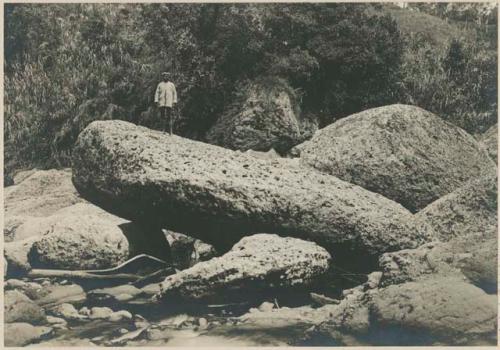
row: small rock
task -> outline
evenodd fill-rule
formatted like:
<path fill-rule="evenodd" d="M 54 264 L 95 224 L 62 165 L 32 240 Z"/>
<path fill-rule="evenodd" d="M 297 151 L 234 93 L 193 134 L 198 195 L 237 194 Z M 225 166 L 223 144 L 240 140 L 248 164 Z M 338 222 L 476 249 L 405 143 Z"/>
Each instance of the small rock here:
<path fill-rule="evenodd" d="M 15 279 L 10 279 L 6 281 L 4 288 L 7 290 L 16 289 L 21 291 L 28 297 L 33 300 L 38 298 L 46 293 L 40 284 L 32 282 L 26 282 L 21 280 Z"/>
<path fill-rule="evenodd" d="M 34 326 L 28 323 L 21 323 L 8 323 L 4 324 L 4 345 L 8 347 L 19 347 L 27 345 L 39 340 L 43 337 L 46 336 L 52 332 L 52 328 L 43 326 Z"/>
<path fill-rule="evenodd" d="M 58 324 L 66 326 L 67 325 L 67 321 L 62 318 L 52 316 L 48 315 L 50 316 L 47 316 L 47 321 L 49 324 L 56 325 Z"/>
<path fill-rule="evenodd" d="M 199 318 L 198 320 L 198 324 L 199 330 L 205 330 L 208 326 L 208 321 L 204 318 Z"/>
<path fill-rule="evenodd" d="M 153 283 L 151 284 L 144 286 L 146 287 L 141 288 L 142 293 L 144 293 L 147 297 L 151 297 L 160 292 L 160 284 L 158 283 Z"/>
<path fill-rule="evenodd" d="M 38 305 L 45 307 L 49 307 L 64 303 L 69 303 L 74 304 L 83 303 L 86 299 L 86 294 L 82 287 L 76 284 L 72 284 L 68 285 L 51 285 L 43 289 L 45 295 L 35 300 Z"/>
<path fill-rule="evenodd" d="M 5 292 L 4 297 L 5 314 L 4 316 L 5 322 L 9 323 L 16 322 L 28 322 L 36 324 L 42 323 L 46 321 L 45 311 L 24 294 L 16 290 L 10 290 Z"/>
<path fill-rule="evenodd" d="M 109 300 L 122 302 L 130 300 L 142 293 L 141 289 L 139 289 L 132 285 L 122 285 L 114 287 L 93 290 L 88 293 L 88 297 L 96 300 L 105 301 Z"/>
<path fill-rule="evenodd" d="M 83 307 L 79 310 L 79 314 L 86 316 L 89 316 L 90 314 L 90 309 L 87 307 Z"/>
<path fill-rule="evenodd" d="M 107 307 L 92 307 L 90 311 L 89 319 L 107 319 L 113 314 L 113 310 Z"/>
<path fill-rule="evenodd" d="M 108 320 L 112 322 L 115 322 L 123 320 L 131 320 L 133 317 L 131 313 L 125 310 L 123 310 L 115 312 L 109 316 Z"/>
<path fill-rule="evenodd" d="M 368 276 L 368 281 L 364 283 L 365 290 L 377 288 L 380 284 L 383 274 L 381 271 L 377 271 L 370 273 Z"/>
<path fill-rule="evenodd" d="M 323 305 L 332 304 L 338 304 L 340 301 L 336 299 L 330 298 L 326 296 L 315 293 L 310 293 L 311 299 L 317 304 L 323 306 Z"/>
<path fill-rule="evenodd" d="M 125 334 L 129 332 L 127 329 L 123 328 L 122 328 L 117 331 L 121 334 Z"/>
<path fill-rule="evenodd" d="M 63 303 L 52 308 L 51 311 L 53 315 L 62 317 L 66 319 L 73 320 L 77 320 L 85 318 L 86 317 L 80 314 L 79 314 L 75 307 L 71 304 L 67 303 Z"/>
<path fill-rule="evenodd" d="M 274 308 L 274 304 L 270 302 L 263 302 L 258 308 L 259 311 L 264 312 L 270 311 Z"/>

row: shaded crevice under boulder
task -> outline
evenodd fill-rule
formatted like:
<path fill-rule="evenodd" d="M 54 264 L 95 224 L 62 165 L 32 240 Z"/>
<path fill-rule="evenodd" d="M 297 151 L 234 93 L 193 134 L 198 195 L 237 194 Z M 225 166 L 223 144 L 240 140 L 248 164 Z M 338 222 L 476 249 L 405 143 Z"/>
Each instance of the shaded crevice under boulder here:
<path fill-rule="evenodd" d="M 463 130 L 418 107 L 398 104 L 366 110 L 342 119 L 318 131 L 313 138 L 299 147 L 301 163 L 383 195 L 401 204 L 413 212 L 417 211 L 461 185 L 468 180 L 476 177 L 484 171 L 496 167 L 485 151 L 474 138 Z"/>
<path fill-rule="evenodd" d="M 216 300 L 220 301 L 237 300 L 252 300 L 269 291 L 286 287 L 301 287 L 306 286 L 325 273 L 328 269 L 331 257 L 327 251 L 314 243 L 294 238 L 286 238 L 273 234 L 258 234 L 241 239 L 228 253 L 205 262 L 201 262 L 190 268 L 168 277 L 160 286 L 160 292 L 156 299 L 167 301 L 178 298 L 190 300 Z"/>
<path fill-rule="evenodd" d="M 253 82 L 242 88 L 241 97 L 229 107 L 226 110 L 207 133 L 206 139 L 209 143 L 218 145 L 235 150 L 245 151 L 250 149 L 258 151 L 267 151 L 273 148 L 279 152 L 283 152 L 300 142 L 300 125 L 296 115 L 298 109 L 294 107 L 293 92 L 285 83 L 280 81 L 276 82 L 271 81 L 266 83 L 259 83 Z"/>
<path fill-rule="evenodd" d="M 321 174 L 311 169 L 293 168 L 272 160 L 263 160 L 238 152 L 162 133 L 121 121 L 98 121 L 89 125 L 80 135 L 73 151 L 73 182 L 84 197 L 111 212 L 133 221 L 146 222 L 197 237 L 223 251 L 228 249 L 244 236 L 260 232 L 269 232 L 311 240 L 325 247 L 343 243 L 364 255 L 375 254 L 418 246 L 429 238 L 414 229 L 412 214 L 398 204 L 379 195 L 325 174 Z"/>

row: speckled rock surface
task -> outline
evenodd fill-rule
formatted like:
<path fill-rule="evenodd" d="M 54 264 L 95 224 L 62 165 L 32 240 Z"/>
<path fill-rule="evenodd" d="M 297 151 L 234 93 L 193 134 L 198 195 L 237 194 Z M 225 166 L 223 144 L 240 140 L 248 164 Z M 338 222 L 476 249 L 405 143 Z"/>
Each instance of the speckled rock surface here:
<path fill-rule="evenodd" d="M 68 269 L 97 269 L 108 268 L 118 265 L 126 260 L 129 255 L 129 245 L 125 236 L 114 220 L 97 215 L 67 215 L 61 214 L 50 217 L 53 219 L 47 227 L 46 233 L 35 242 L 30 253 L 30 262 L 33 267 Z M 119 219 L 109 214 L 118 221 Z"/>
<path fill-rule="evenodd" d="M 166 278 L 160 286 L 161 291 L 157 298 L 168 300 L 172 296 L 195 300 L 206 299 L 215 299 L 228 300 L 232 297 L 251 296 L 269 289 L 290 286 L 302 286 L 306 285 L 327 271 L 329 265 L 330 257 L 328 252 L 314 243 L 292 238 L 285 238 L 272 234 L 257 234 L 242 239 L 227 253 L 221 257 L 202 262 L 188 269 Z"/>
<path fill-rule="evenodd" d="M 494 162 L 497 162 L 498 152 L 498 124 L 495 124 L 495 125 L 488 129 L 480 138 L 480 142 L 482 145 L 487 151 Z"/>
<path fill-rule="evenodd" d="M 4 320 L 6 323 L 21 322 L 28 322 L 34 324 L 39 324 L 45 322 L 46 318 L 44 310 L 24 294 L 16 290 L 7 290 L 4 295 Z"/>
<path fill-rule="evenodd" d="M 71 169 L 67 169 L 53 170 L 39 170 L 35 172 L 16 185 L 14 190 L 5 195 L 4 199 L 5 207 L 5 216 L 10 217 L 17 216 L 42 217 L 50 215 L 63 208 L 84 201 L 78 194 L 71 181 Z"/>
<path fill-rule="evenodd" d="M 497 287 L 497 239 L 482 240 L 478 239 L 470 240 L 455 240 L 448 242 L 437 242 L 429 243 L 415 249 L 409 249 L 383 254 L 379 260 L 379 264 L 383 271 L 382 282 L 384 286 L 422 279 L 430 275 L 466 277 L 475 285 L 489 293 L 496 293 Z"/>
<path fill-rule="evenodd" d="M 279 151 L 285 151 L 300 142 L 300 125 L 294 111 L 293 102 L 285 88 L 273 87 L 274 88 L 264 87 L 259 84 L 252 83 L 244 88 L 245 99 L 235 103 L 227 109 L 208 132 L 206 138 L 209 143 L 218 145 L 235 150 L 248 150 L 267 151 L 273 148 Z"/>
<path fill-rule="evenodd" d="M 470 181 L 449 194 L 439 199 L 432 203 L 415 215 L 416 223 L 420 231 L 434 232 L 436 239 L 442 241 L 448 241 L 455 238 L 465 238 L 469 236 L 473 236 L 485 238 L 497 238 L 497 175 L 495 170 L 493 170 L 477 178 Z"/>
<path fill-rule="evenodd" d="M 52 328 L 44 326 L 34 326 L 28 323 L 20 322 L 14 323 L 8 323 L 4 325 L 4 342 L 5 346 L 10 347 L 19 347 L 28 345 L 37 341 L 52 332 Z"/>
<path fill-rule="evenodd" d="M 393 285 L 383 289 L 373 296 L 371 303 L 371 312 L 372 326 L 380 332 L 386 332 L 386 341 L 391 340 L 390 332 L 394 332 L 391 338 L 395 345 L 403 345 L 407 342 L 413 344 L 428 345 L 440 342 L 444 345 L 466 345 L 476 341 L 483 341 L 492 345 L 496 343 L 497 317 L 497 295 L 487 295 L 480 289 L 459 279 L 451 278 L 432 278 L 415 282 L 410 282 L 399 285 Z"/>
<path fill-rule="evenodd" d="M 300 155 L 301 163 L 356 184 L 394 200 L 414 212 L 455 189 L 466 181 L 495 166 L 485 150 L 476 142 L 474 138 L 461 129 L 420 108 L 406 105 L 391 105 L 367 110 L 340 120 L 317 132 L 313 138 L 300 147 Z"/>
<path fill-rule="evenodd" d="M 355 250 L 367 251 L 374 254 L 418 246 L 427 239 L 413 228 L 411 214 L 400 205 L 381 196 L 328 175 L 321 174 L 313 170 L 287 167 L 279 162 L 257 159 L 251 156 L 207 144 L 169 135 L 122 121 L 98 121 L 91 124 L 80 134 L 73 152 L 73 180 L 80 193 L 89 200 L 118 215 L 131 220 L 145 221 L 199 238 L 208 243 L 228 249 L 242 237 L 256 232 L 270 232 L 312 240 L 325 247 L 345 242 Z"/>

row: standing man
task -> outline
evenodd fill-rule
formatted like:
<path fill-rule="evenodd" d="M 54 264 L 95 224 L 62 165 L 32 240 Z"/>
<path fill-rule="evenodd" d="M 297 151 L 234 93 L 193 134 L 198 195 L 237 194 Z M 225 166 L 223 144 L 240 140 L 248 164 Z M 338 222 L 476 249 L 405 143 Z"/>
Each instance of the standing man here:
<path fill-rule="evenodd" d="M 170 75 L 168 72 L 164 72 L 160 75 L 162 76 L 162 81 L 158 84 L 155 95 L 155 101 L 160 109 L 160 112 L 162 120 L 162 125 L 164 125 L 164 130 L 166 130 L 167 122 L 167 118 L 168 118 L 170 130 L 170 135 L 172 135 L 174 113 L 173 110 L 177 102 L 177 95 L 175 86 L 170 80 Z"/>

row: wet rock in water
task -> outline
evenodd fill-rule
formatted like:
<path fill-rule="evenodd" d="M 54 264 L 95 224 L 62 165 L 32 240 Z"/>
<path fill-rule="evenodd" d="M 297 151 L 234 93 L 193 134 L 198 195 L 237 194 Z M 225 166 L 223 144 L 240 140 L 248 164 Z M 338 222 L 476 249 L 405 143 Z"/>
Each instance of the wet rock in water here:
<path fill-rule="evenodd" d="M 480 289 L 457 278 L 431 278 L 417 282 L 410 282 L 399 285 L 393 285 L 383 289 L 373 296 L 373 300 L 371 304 L 371 316 L 373 324 L 373 335 L 377 332 L 383 332 L 386 337 L 378 339 L 385 345 L 430 345 L 439 342 L 449 345 L 466 345 L 479 340 L 492 345 L 496 343 L 497 319 L 497 296 L 492 296 L 485 293 Z"/>
<path fill-rule="evenodd" d="M 44 310 L 21 292 L 14 290 L 7 290 L 4 295 L 4 319 L 6 323 L 21 322 L 27 322 L 35 324 L 40 324 L 45 322 L 46 318 Z"/>
<path fill-rule="evenodd" d="M 228 107 L 207 134 L 206 138 L 209 143 L 218 145 L 235 150 L 246 150 L 267 151 L 272 148 L 282 152 L 301 142 L 300 126 L 296 113 L 291 89 L 283 82 L 277 82 L 273 84 L 265 84 L 253 82 L 245 86 L 241 92 L 245 97 L 243 101 L 239 101 Z"/>
<path fill-rule="evenodd" d="M 92 342 L 88 339 L 81 339 L 75 338 L 67 339 L 63 338 L 63 339 L 56 338 L 52 339 L 36 344 L 32 345 L 32 347 L 39 347 L 37 346 L 43 347 L 50 348 L 71 347 L 91 347 L 98 346 Z"/>
<path fill-rule="evenodd" d="M 130 220 L 147 222 L 196 237 L 219 248 L 228 249 L 242 237 L 259 232 L 271 232 L 308 239 L 327 247 L 337 244 L 349 244 L 363 256 L 418 246 L 427 239 L 414 229 L 411 214 L 401 206 L 379 195 L 312 169 L 290 168 L 278 162 L 258 159 L 241 153 L 136 126 L 122 121 L 96 121 L 89 125 L 80 135 L 73 151 L 73 170 L 75 187 L 88 199 L 108 210 Z"/>
<path fill-rule="evenodd" d="M 113 312 L 110 316 L 109 314 L 108 320 L 112 322 L 116 322 L 124 320 L 130 320 L 134 317 L 133 316 L 129 311 L 124 310 L 120 310 L 120 311 Z"/>
<path fill-rule="evenodd" d="M 124 302 L 132 299 L 136 297 L 142 293 L 141 289 L 138 288 L 132 285 L 121 285 L 113 287 L 98 289 L 93 290 L 88 292 L 89 299 L 96 301 L 120 302 Z"/>
<path fill-rule="evenodd" d="M 485 148 L 492 159 L 495 163 L 497 162 L 498 152 L 498 124 L 495 124 L 495 125 L 489 128 L 484 134 L 480 136 L 480 144 Z"/>
<path fill-rule="evenodd" d="M 95 209 L 89 209 L 96 206 L 88 204 L 78 204 L 83 209 L 68 208 L 51 217 L 50 223 L 45 227 L 46 231 L 33 245 L 30 255 L 30 262 L 33 267 L 82 270 L 87 269 L 100 269 L 113 267 L 125 261 L 129 255 L 129 245 L 126 237 L 118 225 L 127 221 L 106 213 L 95 213 Z M 72 215 L 66 214 L 72 209 L 81 215 Z M 87 210 L 91 212 L 86 214 Z"/>
<path fill-rule="evenodd" d="M 37 304 L 46 307 L 51 307 L 60 304 L 64 303 L 75 304 L 80 304 L 84 302 L 87 298 L 86 294 L 84 290 L 80 285 L 75 284 L 63 285 L 53 284 L 44 287 L 43 292 L 38 297 L 34 299 Z"/>
<path fill-rule="evenodd" d="M 19 347 L 28 345 L 38 341 L 52 332 L 52 328 L 44 326 L 34 326 L 28 323 L 19 322 L 15 323 L 6 323 L 4 326 L 4 342 L 5 346 L 10 347 Z"/>
<path fill-rule="evenodd" d="M 41 284 L 33 282 L 27 282 L 17 279 L 9 279 L 5 281 L 4 288 L 6 290 L 11 290 L 16 289 L 20 291 L 30 298 L 30 299 L 34 300 L 38 298 L 46 293 Z"/>
<path fill-rule="evenodd" d="M 63 303 L 58 305 L 57 305 L 50 309 L 50 312 L 57 317 L 61 317 L 67 320 L 78 320 L 86 318 L 85 316 L 80 314 L 72 304 L 67 303 Z"/>
<path fill-rule="evenodd" d="M 67 322 L 65 319 L 57 317 L 51 316 L 47 316 L 47 323 L 51 324 L 53 326 L 59 325 L 63 327 L 65 327 L 67 326 Z"/>
<path fill-rule="evenodd" d="M 300 156 L 301 163 L 383 195 L 401 204 L 414 213 L 439 198 L 451 192 L 468 180 L 476 177 L 485 171 L 495 167 L 487 153 L 472 137 L 463 130 L 418 107 L 398 104 L 366 110 L 342 119 L 317 132 L 301 149 Z"/>
<path fill-rule="evenodd" d="M 497 187 L 497 175 L 495 169 L 475 179 L 472 180 L 456 190 L 432 203 L 415 215 L 416 220 L 416 224 L 421 231 L 433 232 L 437 240 L 446 241 L 456 238 L 468 239 L 467 237 L 497 238 L 497 196 L 498 192 Z"/>
<path fill-rule="evenodd" d="M 141 287 L 142 294 L 143 292 L 145 296 L 152 296 L 160 292 L 160 283 L 154 283 L 147 285 L 142 288 Z"/>
<path fill-rule="evenodd" d="M 331 304 L 338 304 L 340 301 L 338 299 L 334 299 L 317 293 L 310 293 L 310 296 L 313 302 L 316 304 L 321 306 Z"/>
<path fill-rule="evenodd" d="M 38 170 L 18 184 L 14 191 L 9 192 L 4 198 L 5 208 L 5 217 L 19 216 L 26 217 L 43 217 L 51 215 L 61 209 L 83 201 L 74 187 L 71 178 L 71 169 L 53 170 Z"/>
<path fill-rule="evenodd" d="M 277 346 L 290 345 L 303 337 L 307 329 L 323 322 L 328 318 L 329 312 L 325 308 L 315 309 L 309 306 L 304 306 L 300 307 L 292 308 L 285 307 L 264 311 L 250 312 L 236 318 L 236 325 L 225 325 L 212 329 L 210 334 L 214 335 L 225 334 L 244 334 L 256 345 Z"/>
<path fill-rule="evenodd" d="M 304 286 L 310 283 L 326 272 L 329 266 L 330 256 L 327 251 L 314 243 L 292 238 L 284 238 L 271 234 L 257 234 L 242 239 L 227 253 L 221 257 L 202 262 L 190 268 L 170 276 L 160 285 L 161 291 L 158 297 L 167 301 L 171 298 L 179 297 L 196 300 L 205 299 L 226 301 L 231 299 L 250 298 L 270 289 L 284 287 Z"/>
<path fill-rule="evenodd" d="M 113 314 L 113 310 L 107 307 L 92 307 L 90 311 L 89 318 L 92 319 L 109 319 L 109 317 Z"/>
<path fill-rule="evenodd" d="M 274 308 L 274 304 L 270 302 L 263 302 L 258 308 L 259 311 L 264 312 L 272 310 Z"/>

